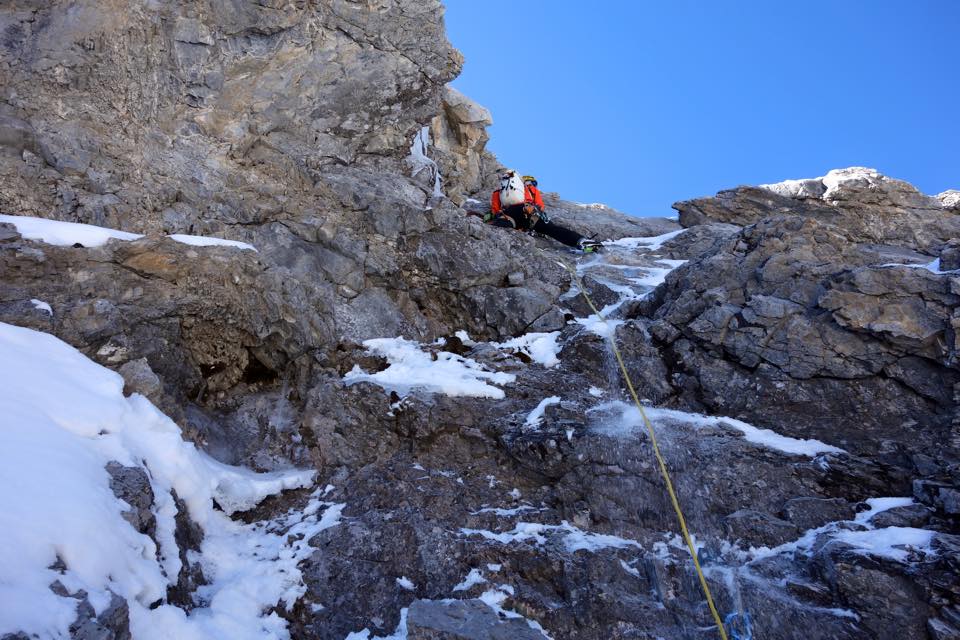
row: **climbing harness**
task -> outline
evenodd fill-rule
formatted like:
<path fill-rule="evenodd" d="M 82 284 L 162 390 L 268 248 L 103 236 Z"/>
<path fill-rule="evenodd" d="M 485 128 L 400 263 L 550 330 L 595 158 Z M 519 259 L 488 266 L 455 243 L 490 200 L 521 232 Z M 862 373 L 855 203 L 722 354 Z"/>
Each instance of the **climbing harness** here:
<path fill-rule="evenodd" d="M 665 462 L 661 454 L 654 429 L 639 399 L 621 353 L 616 343 L 615 336 L 611 336 L 611 346 L 632 398 L 642 417 L 650 438 L 654 454 L 679 523 L 682 535 L 688 549 L 709 608 L 722 640 L 729 640 L 724 624 L 716 607 L 698 558 L 697 552 L 676 494 Z M 605 318 L 593 303 L 575 269 L 564 260 L 559 263 L 568 271 L 592 311 L 603 322 L 607 322 Z M 734 633 L 733 640 L 750 640 L 750 630 L 748 614 L 744 614 L 747 635 L 743 636 Z M 734 613 L 727 617 L 728 621 L 732 621 L 738 614 Z"/>

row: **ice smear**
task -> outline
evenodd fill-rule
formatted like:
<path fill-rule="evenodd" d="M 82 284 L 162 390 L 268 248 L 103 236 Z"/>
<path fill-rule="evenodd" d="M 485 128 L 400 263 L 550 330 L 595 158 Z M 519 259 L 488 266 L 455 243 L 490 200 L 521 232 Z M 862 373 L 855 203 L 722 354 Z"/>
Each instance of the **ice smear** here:
<path fill-rule="evenodd" d="M 617 240 L 604 242 L 604 246 L 620 247 L 630 249 L 644 248 L 650 251 L 655 251 L 661 248 L 662 245 L 683 233 L 687 230 L 685 228 L 657 236 L 649 237 L 644 237 L 622 238 Z"/>
<path fill-rule="evenodd" d="M 465 591 L 471 588 L 472 586 L 486 582 L 486 580 L 478 569 L 472 568 L 466 577 L 460 583 L 453 587 L 453 592 Z"/>
<path fill-rule="evenodd" d="M 491 372 L 475 361 L 449 352 L 440 351 L 435 354 L 436 360 L 430 352 L 423 351 L 418 343 L 401 338 L 366 339 L 363 343 L 368 352 L 386 358 L 390 365 L 384 370 L 371 374 L 366 372 L 357 365 L 342 378 L 348 385 L 366 381 L 374 383 L 386 389 L 393 390 L 404 396 L 416 390 L 431 393 L 440 393 L 450 396 L 484 397 L 498 399 L 506 397 L 503 390 L 493 385 L 504 385 L 514 382 L 516 376 L 502 372 Z"/>
<path fill-rule="evenodd" d="M 678 267 L 686 263 L 686 260 L 681 260 L 659 259 L 656 263 L 668 265 L 664 268 L 658 267 L 642 267 L 647 272 L 645 276 L 629 278 L 632 283 L 646 287 L 655 288 L 664 282 L 669 273 Z"/>
<path fill-rule="evenodd" d="M 538 510 L 529 505 L 523 505 L 509 509 L 490 507 L 485 507 L 471 513 L 471 515 L 478 515 L 486 513 L 491 513 L 497 516 L 502 517 L 514 516 L 526 511 L 534 511 Z"/>
<path fill-rule="evenodd" d="M 66 637 L 76 614 L 76 600 L 55 595 L 48 587 L 56 579 L 72 592 L 84 589 L 97 612 L 109 604 L 111 591 L 128 601 L 132 634 L 139 639 L 287 638 L 286 621 L 269 611 L 278 604 L 289 608 L 305 591 L 297 565 L 311 550 L 305 542 L 316 532 L 336 524 L 343 505 L 321 504 L 268 523 L 243 524 L 229 519 L 230 513 L 256 505 L 263 498 L 288 488 L 309 486 L 315 472 L 295 471 L 260 474 L 219 463 L 183 440 L 179 428 L 142 396 L 123 397 L 123 379 L 51 335 L 0 323 L 0 564 L 5 578 L 0 582 L 0 635 L 19 631 L 44 637 Z M 197 595 L 205 604 L 187 614 L 173 605 L 149 606 L 166 597 L 167 587 L 176 582 L 180 561 L 173 534 L 176 509 L 170 492 L 175 491 L 205 535 L 198 558 L 209 581 Z M 121 515 L 129 506 L 114 496 L 105 466 L 110 461 L 147 470 L 154 496 L 159 545 L 135 530 Z M 50 568 L 59 558 L 67 566 L 63 574 Z M 315 492 L 310 504 L 320 500 Z"/>
<path fill-rule="evenodd" d="M 36 309 L 43 311 L 51 315 L 54 315 L 51 307 L 47 302 L 37 299 L 31 299 L 30 301 Z"/>
<path fill-rule="evenodd" d="M 611 535 L 586 532 L 570 524 L 566 521 L 562 521 L 560 525 L 548 525 L 540 523 L 526 522 L 518 522 L 513 530 L 505 532 L 495 532 L 484 530 L 462 528 L 461 533 L 467 536 L 478 535 L 486 539 L 503 544 L 510 544 L 528 542 L 538 545 L 545 544 L 551 534 L 557 534 L 566 551 L 572 553 L 583 550 L 591 552 L 595 552 L 608 548 L 626 548 L 630 547 L 643 548 L 637 541 Z"/>
<path fill-rule="evenodd" d="M 548 406 L 559 404 L 561 400 L 559 396 L 551 396 L 540 401 L 536 408 L 533 409 L 527 417 L 524 426 L 528 429 L 534 429 L 542 423 L 545 411 Z"/>
<path fill-rule="evenodd" d="M 560 331 L 545 333 L 531 333 L 500 343 L 491 343 L 492 346 L 502 349 L 510 349 L 522 352 L 529 356 L 532 360 L 541 364 L 548 369 L 554 367 L 559 363 L 558 354 L 561 348 L 557 343 Z"/>
<path fill-rule="evenodd" d="M 701 427 L 728 425 L 740 432 L 748 442 L 786 453 L 814 457 L 822 453 L 844 453 L 843 449 L 812 439 L 797 439 L 781 435 L 771 430 L 758 428 L 745 422 L 733 418 L 708 416 L 668 409 L 649 407 L 644 407 L 647 416 L 653 424 L 669 421 Z M 597 430 L 610 436 L 625 436 L 644 426 L 641 413 L 635 406 L 619 401 L 613 401 L 601 404 L 589 410 L 590 413 L 599 413 L 607 416 L 598 420 Z"/>

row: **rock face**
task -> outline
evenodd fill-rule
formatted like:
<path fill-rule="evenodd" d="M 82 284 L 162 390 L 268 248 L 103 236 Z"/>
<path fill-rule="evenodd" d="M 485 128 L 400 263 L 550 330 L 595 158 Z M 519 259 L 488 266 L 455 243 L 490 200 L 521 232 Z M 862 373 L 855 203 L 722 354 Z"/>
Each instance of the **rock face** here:
<path fill-rule="evenodd" d="M 554 193 L 545 193 L 544 202 L 553 222 L 571 228 L 588 237 L 595 235 L 597 240 L 616 240 L 626 237 L 644 237 L 657 236 L 678 230 L 682 228 L 673 220 L 667 218 L 647 217 L 639 218 L 626 215 L 603 204 L 582 204 L 564 200 Z"/>
<path fill-rule="evenodd" d="M 957 367 L 958 292 L 955 279 L 912 266 L 882 266 L 887 260 L 882 250 L 858 244 L 841 228 L 806 217 L 781 217 L 761 221 L 723 243 L 711 253 L 673 272 L 651 302 L 652 335 L 669 349 L 674 375 L 691 405 L 777 427 L 778 431 L 826 439 L 860 453 L 875 453 L 887 446 L 929 451 L 955 438 Z M 843 428 L 852 418 L 860 426 L 856 431 Z"/>
<path fill-rule="evenodd" d="M 862 169 L 833 171 L 824 178 L 737 189 L 676 205 L 681 220 L 631 218 L 609 208 L 546 198 L 555 221 L 601 239 L 624 240 L 585 260 L 547 240 L 484 225 L 467 211 L 484 209 L 498 163 L 486 146 L 490 113 L 447 86 L 462 62 L 443 34 L 442 6 L 431 0 L 289 2 L 15 2 L 0 7 L 0 212 L 107 226 L 146 235 L 95 246 L 54 246 L 0 223 L 0 320 L 55 334 L 123 376 L 126 393 L 142 393 L 180 424 L 186 436 L 220 461 L 262 469 L 313 467 L 323 499 L 345 504 L 342 522 L 310 537 L 299 602 L 273 611 L 299 640 L 406 632 L 408 638 L 689 638 L 714 633 L 642 420 L 630 401 L 608 340 L 615 338 L 649 416 L 699 545 L 706 576 L 730 629 L 774 640 L 902 637 L 940 639 L 960 634 L 960 415 L 958 213 L 953 192 L 927 198 L 905 183 Z M 418 367 L 402 370 L 399 384 L 376 384 L 394 362 L 363 347 L 362 340 L 400 336 L 416 342 L 421 368 L 454 361 L 503 381 L 490 397 L 405 387 Z M 203 607 L 202 530 L 175 496 L 181 568 L 161 603 L 189 610 Z M 157 504 L 145 471 L 112 462 L 106 469 L 130 527 L 155 537 Z M 120 597 L 97 614 L 86 596 L 53 583 L 52 590 L 78 602 L 73 637 L 128 638 L 129 609 Z M 255 520 L 305 509 L 305 494 L 294 491 L 238 516 Z M 247 241 L 257 250 L 187 244 L 167 236 L 178 232 Z M 610 317 L 600 323 L 582 293 Z"/>

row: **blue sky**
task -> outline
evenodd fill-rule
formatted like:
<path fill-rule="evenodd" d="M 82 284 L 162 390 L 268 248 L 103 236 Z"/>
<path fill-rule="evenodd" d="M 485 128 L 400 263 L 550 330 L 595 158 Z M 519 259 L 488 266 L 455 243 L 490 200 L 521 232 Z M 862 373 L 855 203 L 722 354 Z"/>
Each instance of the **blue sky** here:
<path fill-rule="evenodd" d="M 822 175 L 832 167 L 870 166 L 934 194 L 960 184 L 960 0 L 817 0 L 793 3 L 779 0 L 696 1 L 445 0 L 448 37 L 466 57 L 464 72 L 452 85 L 490 109 L 494 118 L 489 146 L 504 164 L 538 176 L 542 188 L 581 202 L 603 202 L 634 215 L 669 215 L 672 202 L 712 194 L 724 187 Z"/>

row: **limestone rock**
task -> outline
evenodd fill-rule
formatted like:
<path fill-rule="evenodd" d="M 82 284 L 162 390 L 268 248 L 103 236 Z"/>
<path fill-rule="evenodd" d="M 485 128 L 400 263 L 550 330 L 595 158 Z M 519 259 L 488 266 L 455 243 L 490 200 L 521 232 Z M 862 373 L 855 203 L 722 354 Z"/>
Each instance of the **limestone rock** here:
<path fill-rule="evenodd" d="M 827 439 L 858 451 L 876 451 L 884 439 L 920 449 L 948 436 L 954 403 L 950 390 L 958 379 L 953 331 L 958 298 L 952 278 L 917 268 L 877 265 L 873 251 L 854 242 L 845 230 L 812 218 L 783 216 L 761 221 L 714 248 L 713 252 L 674 271 L 652 298 L 655 335 L 669 343 L 676 371 L 697 381 L 688 391 L 690 402 L 701 403 L 727 415 L 740 415 L 794 435 Z M 857 429 L 838 428 L 856 414 Z"/>
<path fill-rule="evenodd" d="M 411 640 L 542 640 L 547 636 L 531 627 L 521 618 L 500 618 L 492 608 L 480 600 L 440 601 L 416 600 L 410 606 L 407 619 L 407 637 Z"/>
<path fill-rule="evenodd" d="M 138 467 L 127 467 L 115 462 L 111 462 L 105 467 L 111 478 L 110 486 L 115 495 L 130 506 L 130 510 L 123 512 L 122 516 L 139 532 L 155 538 L 156 532 L 156 519 L 152 511 L 154 496 L 147 473 Z"/>
<path fill-rule="evenodd" d="M 960 239 L 952 239 L 943 247 L 940 253 L 940 262 L 939 266 L 942 271 L 960 270 Z"/>
<path fill-rule="evenodd" d="M 544 192 L 544 200 L 547 211 L 552 221 L 575 230 L 589 237 L 596 235 L 597 240 L 615 240 L 627 237 L 645 237 L 658 236 L 682 228 L 673 220 L 661 217 L 638 217 L 627 215 L 603 204 L 583 204 L 562 200 L 556 193 Z"/>
<path fill-rule="evenodd" d="M 484 152 L 489 136 L 485 128 L 494 123 L 490 112 L 452 87 L 446 86 L 442 98 L 442 110 L 431 122 L 432 138 L 444 179 L 446 192 L 454 202 L 461 204 L 467 196 L 477 194 L 482 190 L 484 173 L 494 171 L 497 167 L 486 167 Z"/>

